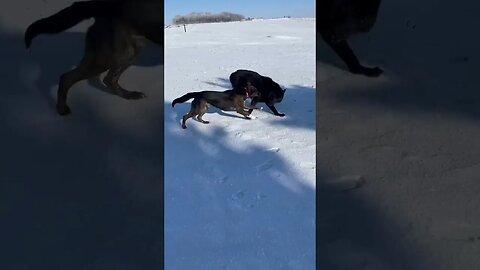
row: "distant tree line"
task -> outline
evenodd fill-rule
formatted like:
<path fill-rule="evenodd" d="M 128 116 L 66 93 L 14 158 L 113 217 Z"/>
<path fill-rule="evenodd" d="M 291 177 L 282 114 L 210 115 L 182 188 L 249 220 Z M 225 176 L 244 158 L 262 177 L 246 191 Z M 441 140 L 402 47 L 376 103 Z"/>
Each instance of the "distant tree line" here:
<path fill-rule="evenodd" d="M 243 15 L 227 12 L 223 12 L 218 14 L 214 14 L 207 12 L 200 13 L 198 12 L 194 12 L 187 15 L 181 16 L 183 15 L 178 15 L 173 18 L 173 24 L 177 25 L 181 24 L 204 23 L 222 22 L 241 21 L 245 19 Z"/>

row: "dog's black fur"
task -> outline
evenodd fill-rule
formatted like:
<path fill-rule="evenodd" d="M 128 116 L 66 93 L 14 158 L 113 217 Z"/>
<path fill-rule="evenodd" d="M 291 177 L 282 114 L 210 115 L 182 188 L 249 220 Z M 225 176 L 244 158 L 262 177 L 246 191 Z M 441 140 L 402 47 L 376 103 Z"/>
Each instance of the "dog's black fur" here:
<path fill-rule="evenodd" d="M 134 61 L 139 52 L 145 46 L 145 41 L 149 40 L 163 47 L 164 39 L 164 20 L 163 1 L 157 0 L 93 0 L 76 2 L 70 6 L 50 16 L 34 22 L 26 30 L 24 38 L 26 47 L 30 47 L 32 40 L 40 34 L 53 34 L 62 32 L 89 18 L 94 18 L 95 22 L 87 31 L 86 36 L 84 56 L 76 68 L 63 74 L 60 78 L 57 96 L 57 112 L 61 115 L 72 113 L 66 102 L 68 90 L 76 83 L 82 80 L 97 76 L 108 70 L 107 74 L 103 80 L 106 86 L 116 94 L 127 99 L 138 99 L 146 97 L 142 92 L 129 91 L 121 87 L 118 82 L 121 75 Z"/>
<path fill-rule="evenodd" d="M 380 5 L 381 0 L 319 0 L 317 3 L 317 31 L 325 42 L 329 45 L 344 62 L 348 67 L 349 71 L 356 74 L 362 74 L 371 77 L 377 77 L 384 71 L 378 67 L 369 68 L 361 65 L 347 41 L 350 36 L 354 34 L 367 32 L 372 28 L 375 23 Z"/>
<path fill-rule="evenodd" d="M 245 109 L 257 109 L 253 106 L 249 106 L 244 103 L 245 99 L 252 97 L 256 97 L 258 94 L 257 90 L 248 83 L 248 87 L 244 87 L 242 91 L 234 90 L 227 90 L 222 92 L 212 91 L 190 92 L 172 101 L 172 108 L 178 103 L 183 103 L 193 98 L 194 99 L 191 104 L 191 109 L 189 113 L 183 116 L 182 121 L 182 128 L 186 129 L 186 121 L 190 118 L 196 116 L 197 120 L 208 125 L 209 121 L 202 120 L 202 116 L 207 112 L 209 107 L 213 106 L 225 111 L 235 111 L 243 116 L 247 119 L 251 119 L 249 116 L 252 111 L 245 111 Z"/>
<path fill-rule="evenodd" d="M 259 102 L 264 102 L 272 111 L 274 115 L 282 117 L 286 115 L 283 113 L 279 113 L 275 107 L 274 104 L 282 101 L 286 90 L 281 88 L 278 83 L 274 81 L 269 77 L 263 76 L 256 72 L 249 70 L 237 70 L 231 74 L 229 78 L 233 88 L 240 91 L 250 83 L 253 86 L 257 89 L 259 94 L 257 97 L 253 97 L 251 101 L 251 105 L 254 106 Z M 252 110 L 248 111 L 251 113 Z"/>

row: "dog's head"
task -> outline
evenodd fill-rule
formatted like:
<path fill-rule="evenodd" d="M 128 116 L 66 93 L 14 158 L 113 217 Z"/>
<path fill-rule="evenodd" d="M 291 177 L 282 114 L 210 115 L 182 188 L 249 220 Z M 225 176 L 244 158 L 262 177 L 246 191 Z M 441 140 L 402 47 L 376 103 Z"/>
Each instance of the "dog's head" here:
<path fill-rule="evenodd" d="M 269 98 L 268 98 L 270 105 L 275 103 L 279 103 L 282 102 L 286 91 L 286 89 L 282 89 L 281 87 L 282 90 L 276 95 L 272 92 L 269 93 Z"/>
<path fill-rule="evenodd" d="M 270 78 L 267 77 L 266 81 L 266 85 L 269 89 L 271 91 L 268 91 L 268 97 L 265 99 L 269 102 L 273 104 L 274 103 L 278 103 L 282 101 L 286 91 L 287 90 L 283 88 L 277 83 Z"/>

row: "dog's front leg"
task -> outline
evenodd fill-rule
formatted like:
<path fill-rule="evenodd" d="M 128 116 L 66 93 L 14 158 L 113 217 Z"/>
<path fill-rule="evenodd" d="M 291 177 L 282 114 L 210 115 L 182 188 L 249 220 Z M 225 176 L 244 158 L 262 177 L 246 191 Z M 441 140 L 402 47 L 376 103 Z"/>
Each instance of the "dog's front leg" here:
<path fill-rule="evenodd" d="M 273 114 L 277 116 L 283 117 L 286 115 L 283 113 L 279 113 L 276 108 L 275 108 L 273 104 L 271 105 L 267 104 L 268 107 L 272 110 Z"/>
<path fill-rule="evenodd" d="M 348 67 L 349 71 L 355 74 L 361 74 L 365 75 L 369 77 L 377 77 L 383 73 L 383 70 L 378 67 L 373 67 L 373 68 L 362 66 L 351 48 L 346 40 L 334 41 L 332 39 L 332 35 L 326 33 L 322 33 L 322 37 L 324 40 L 336 53 L 345 63 Z"/>
<path fill-rule="evenodd" d="M 237 106 L 235 108 L 237 113 L 238 113 L 244 116 L 246 119 L 251 120 L 250 116 L 249 118 L 250 113 L 244 110 L 243 105 L 241 104 L 237 104 Z"/>
<path fill-rule="evenodd" d="M 245 111 L 241 108 L 236 108 L 236 112 L 244 116 L 246 119 L 250 120 L 252 119 L 248 116 L 251 115 L 246 111 Z"/>
<path fill-rule="evenodd" d="M 235 111 L 240 114 L 244 116 L 246 119 L 250 120 L 251 118 L 249 117 L 250 113 L 249 112 L 244 110 L 244 105 L 245 107 L 244 100 L 242 99 L 236 99 L 234 103 Z"/>
<path fill-rule="evenodd" d="M 245 104 L 244 107 L 244 109 L 247 109 L 249 114 L 252 114 L 250 113 L 254 110 L 258 110 L 259 108 L 255 106 L 250 106 L 252 105 Z"/>

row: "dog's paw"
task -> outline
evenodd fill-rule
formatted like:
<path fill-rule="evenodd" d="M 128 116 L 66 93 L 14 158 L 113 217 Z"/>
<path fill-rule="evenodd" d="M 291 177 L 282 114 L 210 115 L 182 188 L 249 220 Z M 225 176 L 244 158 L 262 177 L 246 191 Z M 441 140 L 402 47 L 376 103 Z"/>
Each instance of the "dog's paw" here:
<path fill-rule="evenodd" d="M 372 68 L 360 66 L 361 67 L 355 68 L 351 68 L 350 71 L 351 72 L 355 74 L 360 74 L 364 75 L 368 77 L 376 77 L 380 76 L 383 72 L 383 71 L 381 68 L 377 67 Z"/>
<path fill-rule="evenodd" d="M 56 110 L 57 108 L 57 113 L 60 115 L 64 116 L 70 114 L 71 114 L 71 109 L 66 105 L 58 105 L 57 103 Z"/>
<path fill-rule="evenodd" d="M 144 93 L 135 91 L 126 91 L 121 94 L 121 97 L 126 98 L 124 99 L 134 100 L 146 98 L 146 95 Z"/>
<path fill-rule="evenodd" d="M 283 117 L 286 115 L 283 113 L 278 113 L 274 115 L 278 116 Z"/>
<path fill-rule="evenodd" d="M 380 76 L 383 72 L 383 70 L 382 69 L 378 67 L 373 67 L 375 68 L 366 68 L 364 72 L 364 76 L 365 75 L 369 77 L 376 77 Z"/>
<path fill-rule="evenodd" d="M 248 116 L 251 118 L 249 119 L 256 119 L 258 118 L 252 115 Z"/>

